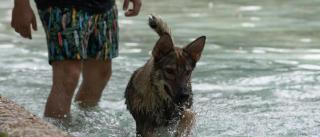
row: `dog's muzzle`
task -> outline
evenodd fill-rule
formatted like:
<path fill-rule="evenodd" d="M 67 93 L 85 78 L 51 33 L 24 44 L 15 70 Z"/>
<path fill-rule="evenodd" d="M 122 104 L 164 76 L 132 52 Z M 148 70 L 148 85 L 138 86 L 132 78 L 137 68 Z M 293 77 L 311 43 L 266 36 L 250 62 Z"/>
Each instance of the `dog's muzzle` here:
<path fill-rule="evenodd" d="M 190 98 L 190 93 L 187 88 L 183 88 L 179 90 L 177 97 L 178 103 L 182 103 L 186 101 Z"/>

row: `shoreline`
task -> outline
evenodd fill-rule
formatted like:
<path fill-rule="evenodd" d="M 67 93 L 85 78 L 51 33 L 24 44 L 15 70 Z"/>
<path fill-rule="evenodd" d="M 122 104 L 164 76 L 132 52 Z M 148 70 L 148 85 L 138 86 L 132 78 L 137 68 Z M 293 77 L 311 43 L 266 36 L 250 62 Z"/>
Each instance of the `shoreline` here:
<path fill-rule="evenodd" d="M 8 99 L 7 98 L 0 95 L 0 137 L 4 137 L 8 136 L 13 137 L 63 137 L 72 137 L 68 133 L 61 130 L 49 123 L 34 115 L 23 107 Z"/>

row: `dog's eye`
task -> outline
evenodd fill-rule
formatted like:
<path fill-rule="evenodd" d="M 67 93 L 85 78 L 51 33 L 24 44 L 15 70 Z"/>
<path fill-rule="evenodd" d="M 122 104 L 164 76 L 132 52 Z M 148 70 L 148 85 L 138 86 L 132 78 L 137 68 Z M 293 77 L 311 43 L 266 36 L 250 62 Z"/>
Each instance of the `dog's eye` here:
<path fill-rule="evenodd" d="M 191 75 L 192 71 L 186 71 L 186 75 Z"/>
<path fill-rule="evenodd" d="M 165 69 L 166 73 L 171 74 L 175 74 L 175 69 L 171 68 L 167 68 Z"/>

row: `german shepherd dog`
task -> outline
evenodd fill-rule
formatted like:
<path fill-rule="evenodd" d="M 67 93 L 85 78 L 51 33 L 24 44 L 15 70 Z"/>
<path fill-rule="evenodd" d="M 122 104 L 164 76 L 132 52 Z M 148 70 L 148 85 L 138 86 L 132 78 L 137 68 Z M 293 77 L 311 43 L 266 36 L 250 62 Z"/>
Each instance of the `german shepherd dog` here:
<path fill-rule="evenodd" d="M 200 58 L 203 49 L 205 44 L 206 37 L 204 36 L 200 37 L 183 48 L 175 47 L 167 24 L 158 17 L 151 15 L 149 19 L 149 26 L 157 32 L 160 37 L 155 46 L 152 52 L 152 56 L 143 67 L 136 70 L 132 76 L 128 84 L 125 92 L 125 96 L 127 108 L 129 110 L 136 122 L 136 132 L 138 137 L 152 137 L 157 136 L 156 131 L 160 128 L 166 128 L 173 127 L 175 131 L 174 136 L 188 136 L 194 121 L 194 113 L 190 109 L 192 105 L 192 92 L 190 79 L 192 71 L 195 67 L 197 62 Z"/>

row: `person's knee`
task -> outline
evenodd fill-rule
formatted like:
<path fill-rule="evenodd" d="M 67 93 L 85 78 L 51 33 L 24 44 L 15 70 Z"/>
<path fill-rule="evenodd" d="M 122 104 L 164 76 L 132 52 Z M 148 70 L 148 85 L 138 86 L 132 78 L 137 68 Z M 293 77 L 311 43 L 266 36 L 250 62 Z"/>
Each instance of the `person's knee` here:
<path fill-rule="evenodd" d="M 98 71 L 97 74 L 99 78 L 100 76 L 100 79 L 105 80 L 109 80 L 112 74 L 112 70 L 111 61 L 107 61 L 105 65 L 103 66 L 105 67 L 100 67 L 100 68 L 96 70 Z"/>
<path fill-rule="evenodd" d="M 76 83 L 77 83 L 78 80 L 81 72 L 81 69 L 78 67 L 72 66 L 68 66 L 64 68 L 64 73 L 65 77 L 64 75 L 65 82 L 69 84 Z"/>
<path fill-rule="evenodd" d="M 81 64 L 80 62 L 72 61 L 64 61 L 60 62 L 54 62 L 53 65 L 54 72 L 53 75 L 54 75 L 53 82 L 53 88 L 61 92 L 61 90 L 66 92 L 66 94 L 72 96 L 74 90 L 77 85 L 80 76 L 81 70 Z M 55 91 L 54 89 L 53 91 Z"/>
<path fill-rule="evenodd" d="M 64 68 L 64 78 L 62 79 L 64 82 L 65 86 L 71 86 L 73 87 L 77 85 L 80 75 L 81 71 L 81 66 L 79 65 L 75 65 L 71 64 L 73 65 L 66 65 Z"/>
<path fill-rule="evenodd" d="M 107 68 L 103 70 L 100 71 L 100 76 L 101 78 L 106 80 L 110 79 L 110 78 L 112 74 L 112 70 L 110 66 L 109 68 Z"/>

